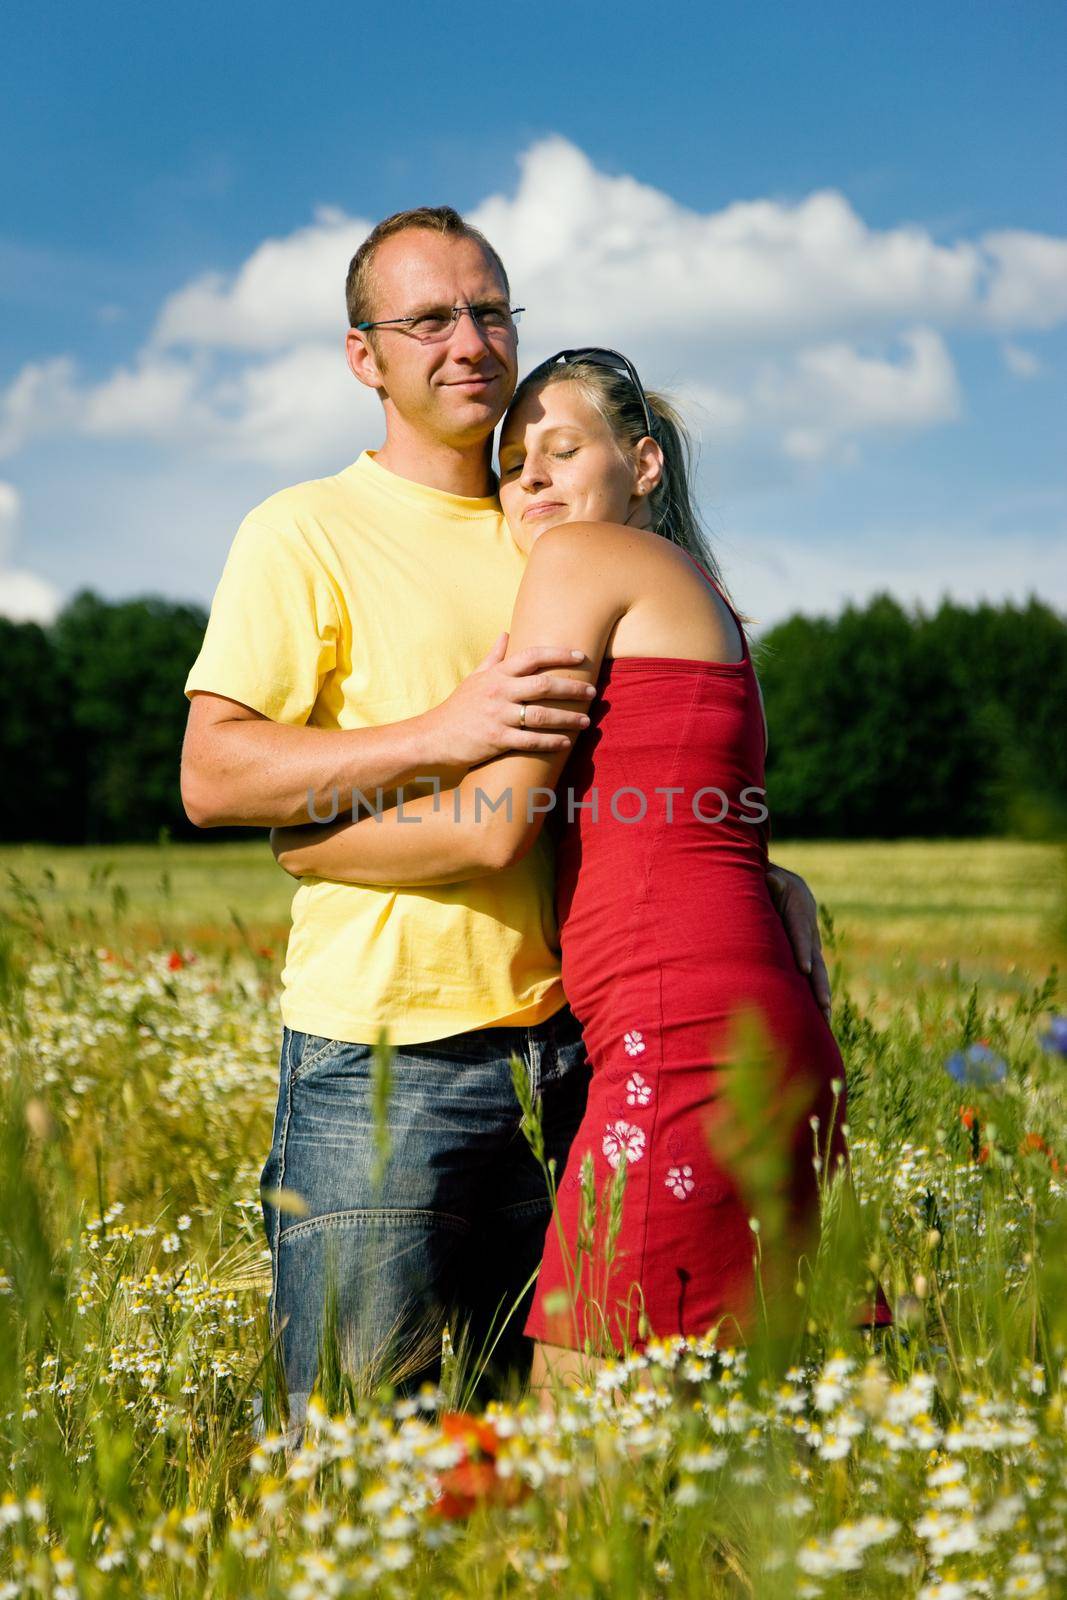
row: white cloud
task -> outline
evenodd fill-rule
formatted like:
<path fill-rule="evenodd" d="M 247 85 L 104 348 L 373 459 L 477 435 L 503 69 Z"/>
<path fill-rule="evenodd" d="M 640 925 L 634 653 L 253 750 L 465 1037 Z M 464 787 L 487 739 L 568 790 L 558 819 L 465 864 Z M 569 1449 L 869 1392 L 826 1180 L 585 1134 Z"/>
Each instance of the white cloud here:
<path fill-rule="evenodd" d="M 242 459 L 270 462 L 290 469 L 311 471 L 353 459 L 364 441 L 370 442 L 381 429 L 381 404 L 376 394 L 358 383 L 350 373 L 338 342 L 334 346 L 303 343 L 266 361 L 250 364 L 217 394 L 226 411 L 225 428 L 214 444 L 223 454 Z"/>
<path fill-rule="evenodd" d="M 178 444 L 209 435 L 215 419 L 209 399 L 196 394 L 204 364 L 200 361 L 174 361 L 150 351 L 142 352 L 132 367 L 120 367 L 97 385 L 83 381 L 73 360 L 63 357 L 27 364 L 0 399 L 0 457 L 14 455 L 31 439 L 56 433 L 118 439 L 149 438 Z"/>
<path fill-rule="evenodd" d="M 567 343 L 603 342 L 632 352 L 649 384 L 670 391 L 714 459 L 716 485 L 735 501 L 816 476 L 810 468 L 854 466 L 871 440 L 951 423 L 966 406 L 948 341 L 961 332 L 996 341 L 1008 372 L 1025 379 L 1042 369 L 1039 355 L 1013 341 L 1017 332 L 1035 336 L 1067 318 L 1067 240 L 1012 229 L 941 241 L 919 225 L 871 228 L 839 191 L 747 199 L 701 214 L 649 184 L 598 170 L 582 151 L 559 137 L 533 143 L 520 160 L 516 192 L 487 197 L 470 215 L 502 253 L 527 314 L 521 328 L 523 367 Z M 30 361 L 0 394 L 0 456 L 13 455 L 40 436 L 93 439 L 114 468 L 125 440 L 157 443 L 156 481 L 206 484 L 215 470 L 233 481 L 289 480 L 334 469 L 380 436 L 380 404 L 350 376 L 343 359 L 344 281 L 350 257 L 368 231 L 369 221 L 327 208 L 287 235 L 263 241 L 233 273 L 202 273 L 165 298 L 144 346 L 101 375 L 88 375 L 62 353 Z M 782 606 L 815 606 L 823 584 L 837 604 L 848 582 L 903 591 L 900 572 L 864 565 L 861 551 L 821 568 L 782 542 L 792 566 L 764 587 Z M 924 591 L 973 581 L 1003 562 L 1003 543 L 953 572 L 932 553 L 950 542 L 914 550 Z M 46 616 L 56 591 L 30 573 L 6 567 L 1 606 Z M 1012 539 L 1011 571 L 1030 571 Z M 1033 582 L 1047 590 L 1034 544 Z M 200 503 L 197 527 L 210 523 L 210 508 Z M 18 502 L 6 525 L 11 545 Z"/>
<path fill-rule="evenodd" d="M 1017 230 L 991 233 L 984 237 L 983 246 L 993 265 L 985 306 L 988 320 L 1003 328 L 1051 329 L 1067 318 L 1067 240 Z"/>
<path fill-rule="evenodd" d="M 37 622 L 43 626 L 52 622 L 61 608 L 61 597 L 53 585 L 27 570 L 0 567 L 0 614 L 13 622 Z"/>
<path fill-rule="evenodd" d="M 21 498 L 15 486 L 0 479 L 0 560 L 7 556 L 21 509 Z"/>
<path fill-rule="evenodd" d="M 141 357 L 133 368 L 120 368 L 103 383 L 88 387 L 84 395 L 80 426 L 88 434 L 105 437 L 186 437 L 199 424 L 207 426 L 209 419 L 196 395 L 198 372 L 194 364 L 161 359 L 151 353 Z"/>
<path fill-rule="evenodd" d="M 707 383 L 688 382 L 672 386 L 672 397 L 692 427 L 699 430 L 704 436 L 713 435 L 724 438 L 742 429 L 750 417 L 750 406 L 742 397 Z"/>
<path fill-rule="evenodd" d="M 515 197 L 493 196 L 471 214 L 502 254 L 516 287 L 531 306 L 530 324 L 539 331 L 547 324 L 559 338 L 632 337 L 636 322 L 648 336 L 665 335 L 691 343 L 791 340 L 916 317 L 953 321 L 975 315 L 983 268 L 981 249 L 967 240 L 943 247 L 918 227 L 903 227 L 882 232 L 869 229 L 840 193 L 823 190 L 795 203 L 767 199 L 737 202 L 707 216 L 696 213 L 648 185 L 598 172 L 581 150 L 556 137 L 534 145 L 521 160 L 521 180 Z"/>
<path fill-rule="evenodd" d="M 274 351 L 304 340 L 335 337 L 345 328 L 344 287 L 348 263 L 372 224 L 348 217 L 338 210 L 322 208 L 317 212 L 315 222 L 281 239 L 269 239 L 259 246 L 231 279 L 219 273 L 204 274 L 167 299 L 159 315 L 153 341 L 161 347 L 203 346 L 250 351 Z"/>
<path fill-rule="evenodd" d="M 60 597 L 57 590 L 45 580 L 26 570 L 9 566 L 8 559 L 16 539 L 21 509 L 21 498 L 14 485 L 0 480 L 0 615 L 16 622 L 32 621 L 47 623 L 53 620 L 60 607 Z"/>
<path fill-rule="evenodd" d="M 74 363 L 68 356 L 27 363 L 0 396 L 0 457 L 16 454 L 30 438 L 54 431 L 77 431 L 78 421 Z"/>
<path fill-rule="evenodd" d="M 958 414 L 959 398 L 954 369 L 942 337 L 929 328 L 918 328 L 901 336 L 909 355 L 900 363 L 862 355 L 843 343 L 801 350 L 795 365 L 803 391 L 817 410 L 838 426 L 852 429 L 920 427 L 952 419 Z"/>
<path fill-rule="evenodd" d="M 299 473 L 353 458 L 380 428 L 381 404 L 350 375 L 339 346 L 304 343 L 287 350 L 231 367 L 210 367 L 201 352 L 183 360 L 151 349 L 142 353 L 133 366 L 119 368 L 100 384 L 85 383 L 71 361 L 58 360 L 26 367 L 12 385 L 0 410 L 0 456 L 15 454 L 29 439 L 62 432 L 110 440 L 150 439 L 172 449 L 238 461 L 261 461 Z"/>
<path fill-rule="evenodd" d="M 1033 352 L 1016 344 L 1008 342 L 1003 345 L 1002 354 L 1006 366 L 1013 375 L 1023 379 L 1036 378 L 1043 370 L 1042 363 Z"/>
<path fill-rule="evenodd" d="M 870 229 L 841 193 L 825 189 L 798 200 L 748 199 L 702 215 L 632 177 L 604 174 L 567 140 L 549 137 L 523 154 L 516 194 L 490 196 L 470 214 L 504 254 L 514 285 L 530 308 L 522 329 L 524 362 L 562 343 L 600 341 L 633 350 L 652 384 L 666 384 L 697 402 L 698 422 L 728 449 L 769 429 L 789 461 L 853 460 L 858 434 L 933 426 L 960 414 L 960 394 L 944 330 L 1049 326 L 1067 316 L 1067 241 L 1013 230 L 942 244 L 917 225 Z M 171 450 L 206 449 L 232 459 L 271 462 L 286 471 L 313 470 L 338 448 L 346 457 L 378 432 L 377 405 L 358 390 L 342 362 L 343 288 L 348 261 L 371 224 L 325 208 L 307 225 L 259 245 L 233 275 L 202 274 L 166 299 L 146 347 L 100 382 L 89 381 L 63 356 L 29 363 L 0 397 L 0 456 L 47 432 L 156 440 Z M 1004 354 L 1019 373 L 1027 358 Z"/>
<path fill-rule="evenodd" d="M 0 555 L 5 554 L 8 539 L 15 526 L 20 512 L 21 498 L 15 486 L 0 480 Z"/>
<path fill-rule="evenodd" d="M 850 434 L 927 428 L 956 418 L 960 411 L 960 392 L 953 363 L 941 335 L 929 328 L 915 328 L 900 335 L 905 357 L 898 361 L 863 353 L 842 342 L 799 350 L 789 368 L 768 367 L 756 385 L 761 408 L 769 418 L 798 419 L 786 427 L 782 441 L 786 454 L 797 461 L 816 461 L 832 454 L 842 459 L 837 443 Z"/>
<path fill-rule="evenodd" d="M 785 455 L 798 463 L 819 463 L 836 455 L 837 438 L 831 430 L 809 427 L 790 427 L 782 434 L 782 448 Z"/>

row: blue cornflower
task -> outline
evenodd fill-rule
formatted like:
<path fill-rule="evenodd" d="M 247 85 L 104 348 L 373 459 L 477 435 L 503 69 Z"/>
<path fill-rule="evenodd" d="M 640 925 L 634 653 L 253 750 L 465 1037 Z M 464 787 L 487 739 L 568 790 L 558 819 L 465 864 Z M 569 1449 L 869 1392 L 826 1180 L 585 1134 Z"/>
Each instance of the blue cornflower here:
<path fill-rule="evenodd" d="M 1053 1018 L 1048 1031 L 1042 1036 L 1040 1041 L 1043 1049 L 1048 1053 L 1067 1057 L 1067 1016 L 1062 1015 Z"/>
<path fill-rule="evenodd" d="M 958 1083 L 981 1087 L 989 1086 L 1003 1080 L 1007 1072 L 1007 1065 L 1004 1059 L 995 1053 L 986 1043 L 979 1041 L 968 1046 L 965 1050 L 953 1052 L 945 1061 L 945 1070 Z"/>

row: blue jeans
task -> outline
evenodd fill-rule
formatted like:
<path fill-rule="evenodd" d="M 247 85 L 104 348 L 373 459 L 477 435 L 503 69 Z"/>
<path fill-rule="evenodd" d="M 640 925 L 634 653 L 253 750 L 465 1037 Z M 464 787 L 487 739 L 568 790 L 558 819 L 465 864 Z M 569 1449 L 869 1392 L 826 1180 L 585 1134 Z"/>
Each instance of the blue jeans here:
<path fill-rule="evenodd" d="M 271 1325 L 279 1335 L 293 1419 L 300 1420 L 316 1376 L 327 1284 L 335 1294 L 342 1367 L 368 1382 L 390 1374 L 411 1386 L 438 1374 L 442 1321 L 469 1329 L 470 1348 L 477 1354 L 492 1326 L 515 1308 L 494 1358 L 498 1370 L 524 1367 L 531 1347 L 521 1333 L 531 1293 L 525 1286 L 538 1265 L 551 1212 L 545 1180 L 525 1138 L 509 1063 L 513 1053 L 525 1060 L 533 1093 L 540 1106 L 546 1157 L 555 1157 L 559 1177 L 584 1110 L 589 1070 L 579 1025 L 567 1006 L 535 1027 L 486 1028 L 394 1050 L 387 1108 L 388 1155 L 383 1164 L 374 1113 L 373 1047 L 282 1029 L 279 1092 L 271 1150 L 262 1172 L 264 1221 L 272 1258 Z"/>

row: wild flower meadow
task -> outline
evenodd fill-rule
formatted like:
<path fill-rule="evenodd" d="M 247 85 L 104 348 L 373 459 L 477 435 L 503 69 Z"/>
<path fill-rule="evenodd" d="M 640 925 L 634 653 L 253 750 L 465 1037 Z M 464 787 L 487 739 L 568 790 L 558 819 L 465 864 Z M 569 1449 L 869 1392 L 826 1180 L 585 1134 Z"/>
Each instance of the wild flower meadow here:
<path fill-rule="evenodd" d="M 768 1317 L 746 1345 L 728 1325 L 689 1345 L 665 1342 L 591 1369 L 581 1386 L 557 1388 L 549 1410 L 528 1394 L 475 1403 L 473 1355 L 451 1341 L 438 1390 L 359 1394 L 330 1363 L 301 1441 L 289 1440 L 266 1314 L 267 1274 L 258 1189 L 276 1085 L 278 929 L 261 938 L 253 911 L 181 919 L 181 862 L 168 865 L 155 920 L 113 878 L 95 882 L 97 913 L 72 908 L 38 870 L 8 876 L 0 955 L 0 1597 L 256 1597 L 561 1595 L 566 1597 L 885 1596 L 899 1600 L 1067 1594 L 1067 1133 L 1063 1122 L 1067 1035 L 1055 978 L 1026 951 L 981 982 L 948 963 L 934 982 L 900 981 L 895 954 L 852 989 L 847 946 L 836 952 L 835 1026 L 848 1066 L 848 1134 L 857 1207 L 844 1205 L 841 1175 L 823 1171 L 823 1243 L 813 1259 L 797 1262 L 788 1318 Z M 883 1333 L 856 1330 L 847 1311 L 854 1281 L 881 1282 L 896 1319 Z"/>

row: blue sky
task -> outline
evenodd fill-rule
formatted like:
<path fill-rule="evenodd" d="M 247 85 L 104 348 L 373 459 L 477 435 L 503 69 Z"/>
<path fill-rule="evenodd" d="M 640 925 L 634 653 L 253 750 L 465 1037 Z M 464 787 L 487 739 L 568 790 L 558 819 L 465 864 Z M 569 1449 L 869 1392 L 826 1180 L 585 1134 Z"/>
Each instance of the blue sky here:
<path fill-rule="evenodd" d="M 887 587 L 905 599 L 1040 594 L 1067 609 L 1065 442 L 1067 332 L 1066 118 L 1062 82 L 1067 16 L 1062 4 L 767 5 L 469 8 L 453 17 L 400 3 L 372 18 L 360 7 L 256 4 L 44 8 L 17 1 L 5 9 L 0 91 L 4 207 L 0 252 L 0 611 L 45 617 L 81 586 L 112 597 L 150 592 L 208 601 L 238 519 L 280 484 L 336 469 L 377 438 L 377 414 L 343 371 L 342 283 L 349 253 L 374 218 L 406 205 L 449 200 L 481 222 L 503 251 L 528 316 L 522 346 L 530 361 L 565 342 L 613 342 L 634 353 L 648 382 L 675 390 L 700 437 L 702 503 L 738 600 L 757 617 L 825 611 Z"/>

